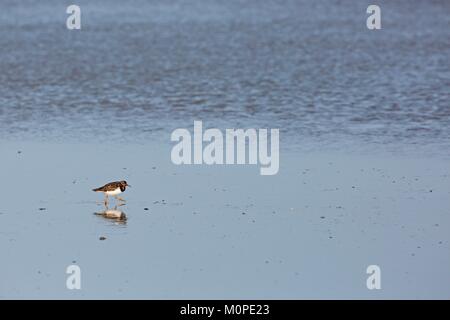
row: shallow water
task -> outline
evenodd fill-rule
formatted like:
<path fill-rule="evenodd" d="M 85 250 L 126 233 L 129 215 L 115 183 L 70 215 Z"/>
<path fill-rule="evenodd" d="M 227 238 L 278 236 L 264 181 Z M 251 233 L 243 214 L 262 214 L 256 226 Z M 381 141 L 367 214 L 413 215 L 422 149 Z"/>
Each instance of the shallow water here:
<path fill-rule="evenodd" d="M 1 1 L 0 11 L 0 135 L 11 137 L 89 141 L 94 135 L 98 139 L 147 140 L 178 127 L 191 127 L 194 119 L 222 128 L 243 127 L 268 127 L 281 129 L 283 138 L 291 144 L 301 145 L 313 141 L 314 145 L 361 146 L 368 144 L 397 144 L 393 150 L 425 148 L 424 153 L 448 153 L 448 138 L 450 134 L 450 72 L 448 60 L 450 51 L 449 1 L 381 1 L 383 30 L 371 33 L 365 26 L 367 1 L 98 1 L 77 1 L 82 9 L 82 31 L 65 30 L 65 5 L 56 1 Z"/>

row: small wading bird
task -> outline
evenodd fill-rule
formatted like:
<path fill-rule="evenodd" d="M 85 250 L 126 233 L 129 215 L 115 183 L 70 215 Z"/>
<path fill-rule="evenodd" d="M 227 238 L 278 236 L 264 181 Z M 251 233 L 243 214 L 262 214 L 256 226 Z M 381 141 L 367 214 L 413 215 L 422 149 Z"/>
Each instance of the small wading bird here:
<path fill-rule="evenodd" d="M 105 198 L 104 203 L 107 208 L 108 204 L 108 196 L 113 196 L 118 200 L 124 202 L 125 202 L 125 200 L 119 197 L 118 196 L 118 195 L 126 190 L 126 187 L 130 187 L 132 186 L 128 185 L 126 181 L 115 181 L 117 182 L 112 182 L 105 185 L 99 188 L 93 189 L 94 192 L 102 192 L 105 194 Z"/>

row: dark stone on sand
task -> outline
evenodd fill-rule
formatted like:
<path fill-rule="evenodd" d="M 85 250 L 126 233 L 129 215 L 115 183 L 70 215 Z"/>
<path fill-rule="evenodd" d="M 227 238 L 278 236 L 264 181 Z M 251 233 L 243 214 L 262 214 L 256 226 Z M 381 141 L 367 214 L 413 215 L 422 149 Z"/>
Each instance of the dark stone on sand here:
<path fill-rule="evenodd" d="M 102 236 L 101 236 L 100 235 L 99 240 L 103 240 L 101 241 L 106 240 L 106 237 Z"/>
<path fill-rule="evenodd" d="M 146 207 L 146 208 L 143 209 L 146 211 L 148 211 L 150 209 Z"/>
<path fill-rule="evenodd" d="M 321 216 L 320 219 L 325 219 L 325 216 Z"/>
<path fill-rule="evenodd" d="M 39 208 L 39 211 L 45 211 L 47 209 L 45 208 L 41 207 L 43 208 Z"/>

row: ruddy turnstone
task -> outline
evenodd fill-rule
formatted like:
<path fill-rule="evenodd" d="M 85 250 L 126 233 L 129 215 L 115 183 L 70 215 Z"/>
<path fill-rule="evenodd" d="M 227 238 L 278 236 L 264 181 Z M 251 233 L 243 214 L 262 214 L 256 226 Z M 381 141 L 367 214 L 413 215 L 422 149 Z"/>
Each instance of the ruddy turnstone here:
<path fill-rule="evenodd" d="M 108 206 L 108 196 L 114 196 L 117 200 L 125 202 L 125 200 L 119 197 L 118 196 L 118 195 L 126 190 L 126 187 L 130 187 L 132 186 L 128 185 L 126 181 L 115 181 L 117 182 L 112 182 L 105 185 L 99 188 L 93 189 L 94 192 L 103 192 L 105 195 L 105 206 Z"/>

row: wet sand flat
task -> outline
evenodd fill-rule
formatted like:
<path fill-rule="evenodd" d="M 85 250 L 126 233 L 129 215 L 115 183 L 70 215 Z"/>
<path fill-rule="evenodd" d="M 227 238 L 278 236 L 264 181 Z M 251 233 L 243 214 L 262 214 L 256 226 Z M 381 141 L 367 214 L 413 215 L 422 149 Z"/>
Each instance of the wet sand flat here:
<path fill-rule="evenodd" d="M 2 141 L 0 222 L 0 298 L 126 298 L 190 298 L 287 298 L 449 298 L 450 238 L 448 231 L 450 224 L 450 172 L 447 160 L 382 155 L 372 156 L 281 151 L 280 172 L 274 176 L 260 176 L 258 166 L 174 166 L 170 160 L 170 144 L 125 145 L 76 143 L 71 144 Z M 90 190 L 105 182 L 124 178 L 133 186 L 123 194 L 128 204 L 117 209 L 127 215 L 127 221 L 118 221 L 93 214 L 103 211 L 102 197 Z M 82 271 L 82 290 L 66 289 L 66 267 L 77 264 Z M 374 263 L 382 269 L 382 290 L 368 290 L 366 268 Z"/>

